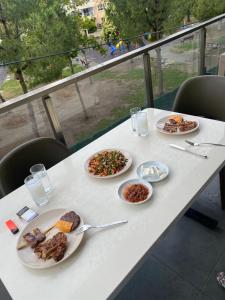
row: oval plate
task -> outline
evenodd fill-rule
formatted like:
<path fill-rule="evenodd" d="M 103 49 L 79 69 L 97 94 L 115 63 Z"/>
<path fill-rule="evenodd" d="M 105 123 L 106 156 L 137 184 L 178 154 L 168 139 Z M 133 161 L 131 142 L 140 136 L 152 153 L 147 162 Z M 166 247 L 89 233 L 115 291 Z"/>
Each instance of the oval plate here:
<path fill-rule="evenodd" d="M 156 182 L 160 181 L 164 179 L 168 176 L 169 172 L 169 170 L 168 166 L 163 163 L 159 161 L 148 161 L 141 164 L 137 167 L 137 176 L 149 182 Z"/>
<path fill-rule="evenodd" d="M 104 149 L 102 150 L 97 152 L 92 155 L 86 160 L 85 165 L 85 170 L 89 176 L 96 178 L 107 179 L 119 176 L 120 175 L 127 171 L 131 166 L 132 164 L 132 158 L 129 152 L 125 151 L 126 150 L 116 149 Z M 105 151 L 118 151 L 122 153 L 128 160 L 126 164 L 123 169 L 118 172 L 118 173 L 111 175 L 105 176 L 95 175 L 89 172 L 88 169 L 89 162 L 94 156 L 103 152 Z"/>
<path fill-rule="evenodd" d="M 200 124 L 198 119 L 195 117 L 193 116 L 180 115 L 182 116 L 183 116 L 184 120 L 189 121 L 195 121 L 197 124 L 198 125 L 194 128 L 190 130 L 184 131 L 170 132 L 163 130 L 165 122 L 169 120 L 170 115 L 168 115 L 169 116 L 164 117 L 157 121 L 156 126 L 159 132 L 170 135 L 183 135 L 188 134 L 195 131 L 199 128 Z M 179 114 L 174 113 L 170 116 L 175 115 L 179 115 Z"/>
<path fill-rule="evenodd" d="M 62 260 L 55 262 L 53 258 L 45 261 L 38 258 L 31 248 L 30 246 L 20 250 L 16 250 L 19 258 L 24 265 L 30 268 L 37 269 L 44 269 L 52 267 L 61 263 L 73 254 L 80 244 L 82 240 L 84 233 L 76 235 L 76 229 L 72 232 L 67 234 L 68 243 L 68 247 Z M 68 209 L 53 209 L 42 214 L 27 225 L 22 231 L 18 239 L 17 243 L 17 247 L 23 243 L 24 243 L 23 235 L 29 232 L 32 232 L 33 229 L 38 227 L 42 232 L 49 228 L 59 220 L 62 215 L 69 211 Z M 54 227 L 47 235 L 47 239 L 50 238 L 58 232 L 60 231 Z M 78 228 L 84 224 L 81 216 L 81 221 Z"/>
<path fill-rule="evenodd" d="M 138 178 L 134 179 L 131 179 L 124 182 L 119 186 L 118 191 L 118 195 L 121 200 L 125 203 L 131 205 L 137 205 L 142 204 L 146 202 L 151 198 L 153 193 L 153 189 L 151 184 L 145 180 Z M 149 195 L 148 196 L 145 200 L 138 202 L 130 202 L 125 199 L 123 195 L 123 191 L 126 186 L 131 184 L 142 184 L 146 187 L 147 187 L 149 191 Z"/>

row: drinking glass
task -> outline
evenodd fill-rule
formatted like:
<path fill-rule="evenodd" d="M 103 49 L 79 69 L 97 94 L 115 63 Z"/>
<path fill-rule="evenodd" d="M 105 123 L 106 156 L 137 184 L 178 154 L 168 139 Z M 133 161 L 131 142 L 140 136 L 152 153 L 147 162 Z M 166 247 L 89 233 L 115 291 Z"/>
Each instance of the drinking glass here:
<path fill-rule="evenodd" d="M 131 121 L 132 131 L 135 132 L 137 131 L 137 121 L 136 119 L 137 113 L 141 111 L 141 108 L 139 107 L 135 107 L 131 109 L 130 110 Z"/>
<path fill-rule="evenodd" d="M 38 163 L 40 164 L 33 165 L 30 169 L 31 174 L 35 177 L 39 178 L 43 185 L 46 193 L 50 193 L 51 192 L 53 188 L 48 175 L 46 170 L 44 164 Z"/>
<path fill-rule="evenodd" d="M 147 112 L 141 112 L 143 111 L 139 112 L 138 112 L 136 116 L 137 124 L 137 132 L 139 136 L 147 136 L 149 134 L 148 121 Z"/>
<path fill-rule="evenodd" d="M 37 206 L 42 206 L 48 203 L 48 198 L 43 185 L 42 184 L 41 180 L 37 177 L 32 175 L 27 176 L 24 181 L 25 185 L 29 191 L 34 201 Z"/>

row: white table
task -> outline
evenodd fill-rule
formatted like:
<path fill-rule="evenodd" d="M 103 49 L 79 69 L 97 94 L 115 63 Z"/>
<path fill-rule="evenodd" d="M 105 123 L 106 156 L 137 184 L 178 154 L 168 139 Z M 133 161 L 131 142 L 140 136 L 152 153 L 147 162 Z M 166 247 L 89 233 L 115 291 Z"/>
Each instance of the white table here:
<path fill-rule="evenodd" d="M 141 261 L 147 252 L 168 228 L 172 224 L 184 213 L 207 183 L 224 165 L 225 155 L 225 149 L 221 147 L 206 147 L 202 148 L 208 155 L 208 160 L 168 147 L 169 143 L 184 145 L 185 136 L 169 136 L 158 132 L 155 128 L 155 122 L 169 112 L 149 108 L 150 135 L 144 138 L 133 135 L 130 128 L 130 119 L 49 170 L 51 180 L 55 187 L 55 191 L 52 201 L 42 210 L 44 211 L 55 208 L 65 208 L 77 210 L 85 221 L 91 224 L 105 223 L 122 219 L 128 219 L 130 223 L 115 228 L 99 232 L 89 231 L 77 252 L 65 262 L 51 269 L 43 270 L 32 270 L 23 266 L 16 255 L 16 244 L 17 236 L 13 236 L 5 227 L 4 221 L 11 218 L 20 226 L 22 225 L 14 214 L 25 205 L 35 208 L 28 192 L 24 186 L 0 200 L 0 247 L 1 251 L 0 260 L 0 277 L 14 300 L 24 300 L 28 299 L 37 300 L 41 299 L 67 300 L 76 299 L 83 300 L 96 299 L 100 300 L 108 298 L 114 290 L 118 290 L 120 283 L 126 281 L 135 269 L 136 264 Z M 136 177 L 136 167 L 142 162 L 149 160 L 159 160 L 167 164 L 171 170 L 168 179 L 154 185 L 154 195 L 151 201 L 139 206 L 126 205 L 117 199 L 117 188 L 121 182 L 129 178 Z M 84 161 L 93 153 L 104 148 L 116 148 L 127 149 L 132 154 L 134 161 L 133 168 L 120 177 L 109 180 L 93 179 L 84 172 Z M 225 126 L 223 122 L 204 119 L 200 119 L 200 130 L 187 136 L 190 140 L 203 141 L 225 142 Z"/>

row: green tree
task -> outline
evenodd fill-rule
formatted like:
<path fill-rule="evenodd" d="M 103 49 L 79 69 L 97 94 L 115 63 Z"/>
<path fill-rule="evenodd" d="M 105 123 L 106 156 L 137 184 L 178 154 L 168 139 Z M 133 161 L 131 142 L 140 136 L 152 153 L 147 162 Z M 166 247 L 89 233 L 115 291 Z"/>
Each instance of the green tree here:
<path fill-rule="evenodd" d="M 203 20 L 214 17 L 215 16 L 221 14 L 225 12 L 225 1 L 223 0 L 197 0 L 194 7 L 193 12 L 193 13 L 198 20 Z"/>
<path fill-rule="evenodd" d="M 36 0 L 27 1 L 29 0 L 22 1 L 16 0 L 6 1 L 8 0 L 2 0 L 0 3 L 0 37 L 1 41 L 0 50 L 0 57 L 2 62 L 21 60 L 24 58 L 24 53 L 26 49 L 24 49 L 23 44 L 25 33 L 22 29 L 24 26 L 24 21 L 28 16 L 30 11 L 32 11 L 37 4 Z M 23 74 L 23 70 L 25 65 L 21 64 L 17 64 L 9 68 L 14 72 L 15 76 L 20 82 L 22 88 L 25 94 L 27 91 L 27 86 L 24 79 Z"/>
<path fill-rule="evenodd" d="M 164 28 L 164 23 L 168 17 L 168 11 L 170 6 L 169 1 L 165 0 L 142 0 L 138 1 L 134 0 L 109 0 L 107 6 L 106 13 L 108 18 L 116 27 L 119 31 L 121 36 L 125 38 L 133 35 L 142 33 L 147 32 L 154 32 L 153 39 L 158 39 L 162 36 L 162 32 Z"/>
<path fill-rule="evenodd" d="M 0 57 L 3 62 L 28 60 L 30 62 L 20 63 L 10 66 L 11 71 L 15 74 L 15 76 L 20 82 L 24 93 L 28 91 L 27 83 L 31 86 L 44 82 L 48 82 L 60 77 L 62 70 L 68 63 L 71 64 L 71 58 L 77 54 L 76 50 L 83 43 L 84 37 L 81 36 L 80 29 L 80 24 L 81 20 L 79 14 L 71 8 L 70 0 L 9 0 L 1 0 L 0 5 L 0 39 L 2 40 L 0 50 Z M 74 52 L 63 55 L 48 57 L 50 58 L 34 61 L 28 59 L 32 57 L 44 56 L 50 54 L 64 51 L 75 48 Z M 24 78 L 24 73 L 26 76 L 26 81 Z"/>
<path fill-rule="evenodd" d="M 24 59 L 26 50 L 24 46 L 24 37 L 26 36 L 26 32 L 27 31 L 23 30 L 24 26 L 24 21 L 28 18 L 29 12 L 34 10 L 34 9 L 37 4 L 37 0 L 23 0 L 25 1 L 13 0 L 9 1 L 5 0 L 1 0 L 0 5 L 0 38 L 1 42 L 0 47 L 0 56 L 1 62 L 14 61 L 19 61 Z M 13 73 L 14 72 L 16 78 L 19 80 L 24 93 L 28 92 L 27 91 L 27 86 L 25 82 L 23 74 L 23 70 L 26 68 L 26 64 L 19 63 L 9 67 Z M 35 135 L 38 136 L 38 130 L 33 109 L 32 104 L 28 103 L 28 109 L 29 113 L 32 124 L 32 128 Z"/>
<path fill-rule="evenodd" d="M 107 16 L 104 18 L 103 25 L 102 33 L 101 35 L 102 39 L 106 41 L 106 42 L 115 41 L 118 39 L 117 32 L 117 30 L 114 24 L 113 25 L 112 20 L 111 22 Z"/>
<path fill-rule="evenodd" d="M 161 38 L 163 33 L 165 24 L 169 14 L 170 5 L 170 1 L 166 0 L 122 0 L 108 0 L 106 12 L 107 17 L 112 23 L 119 31 L 121 37 L 126 38 L 131 36 L 138 35 L 142 34 L 146 32 L 151 32 L 151 38 L 153 41 L 157 40 Z M 159 94 L 163 94 L 163 80 L 161 66 L 161 52 L 160 48 L 156 48 L 157 58 L 157 67 L 159 78 Z"/>
<path fill-rule="evenodd" d="M 82 22 L 81 24 L 82 28 L 88 32 L 88 33 L 92 33 L 96 32 L 97 28 L 95 20 L 95 18 L 84 17 L 82 18 Z"/>
<path fill-rule="evenodd" d="M 170 8 L 171 14 L 168 15 L 168 18 L 165 24 L 164 28 L 166 33 L 172 33 L 178 28 L 182 25 L 190 24 L 192 22 L 193 18 L 193 10 L 198 0 L 172 0 Z"/>
<path fill-rule="evenodd" d="M 28 85 L 32 86 L 39 83 L 51 81 L 60 77 L 62 70 L 68 63 L 72 66 L 71 58 L 77 53 L 76 49 L 78 49 L 85 39 L 80 33 L 80 24 L 81 20 L 78 12 L 72 9 L 70 0 L 0 0 L 0 58 L 1 62 L 17 61 L 19 62 L 10 66 L 10 70 L 15 74 L 15 78 L 19 80 L 24 93 L 28 92 Z M 44 56 L 48 54 L 65 51 L 74 48 L 74 52 L 61 56 L 53 56 L 47 59 L 43 59 L 34 61 L 30 60 L 31 57 Z M 29 102 L 28 107 L 34 133 L 38 136 L 38 131 L 32 104 Z"/>

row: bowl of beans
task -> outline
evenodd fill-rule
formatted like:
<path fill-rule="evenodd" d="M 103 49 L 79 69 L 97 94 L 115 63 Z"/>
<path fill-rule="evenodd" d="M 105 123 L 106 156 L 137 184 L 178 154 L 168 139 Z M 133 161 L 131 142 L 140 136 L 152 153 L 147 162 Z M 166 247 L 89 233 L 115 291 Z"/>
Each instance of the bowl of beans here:
<path fill-rule="evenodd" d="M 150 183 L 142 179 L 131 179 L 124 182 L 119 186 L 118 191 L 118 195 L 120 199 L 124 202 L 128 204 L 133 204 L 135 205 L 144 203 L 150 199 L 152 197 L 153 189 Z"/>

